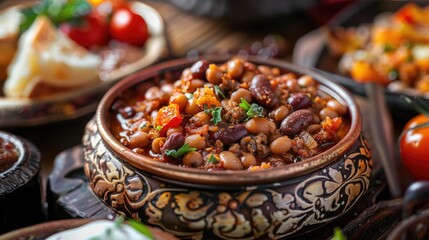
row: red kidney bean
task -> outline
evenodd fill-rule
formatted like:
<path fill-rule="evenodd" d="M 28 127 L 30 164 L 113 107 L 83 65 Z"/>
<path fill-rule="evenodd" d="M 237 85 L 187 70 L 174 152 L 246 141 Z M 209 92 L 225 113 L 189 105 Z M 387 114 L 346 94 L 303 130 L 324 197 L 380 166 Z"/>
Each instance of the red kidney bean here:
<path fill-rule="evenodd" d="M 202 60 L 198 61 L 192 65 L 191 70 L 192 75 L 193 79 L 204 79 L 206 70 L 208 69 L 209 65 L 209 63 L 205 60 Z"/>
<path fill-rule="evenodd" d="M 296 110 L 309 108 L 311 106 L 312 102 L 311 98 L 306 94 L 304 93 L 293 93 L 287 100 L 287 102 L 292 106 L 294 111 Z"/>
<path fill-rule="evenodd" d="M 271 108 L 275 108 L 278 104 L 279 102 L 278 98 L 275 97 L 273 88 L 272 87 L 269 80 L 268 80 L 266 76 L 262 74 L 257 74 L 259 75 L 254 76 L 250 84 L 249 89 L 253 96 L 259 104 L 265 107 Z"/>
<path fill-rule="evenodd" d="M 281 124 L 280 129 L 281 133 L 285 135 L 292 136 L 299 132 L 301 129 L 311 123 L 313 119 L 313 113 L 309 110 L 305 109 L 301 109 L 293 112 L 284 119 Z"/>
<path fill-rule="evenodd" d="M 229 145 L 236 142 L 242 138 L 248 135 L 248 131 L 247 130 L 243 124 L 237 124 L 230 127 L 221 129 L 213 134 L 212 138 L 215 140 L 220 140 L 225 145 Z"/>
<path fill-rule="evenodd" d="M 174 133 L 173 133 L 169 136 L 167 138 L 164 144 L 161 149 L 162 152 L 173 149 L 178 149 L 183 146 L 185 139 L 182 133 L 176 132 Z"/>

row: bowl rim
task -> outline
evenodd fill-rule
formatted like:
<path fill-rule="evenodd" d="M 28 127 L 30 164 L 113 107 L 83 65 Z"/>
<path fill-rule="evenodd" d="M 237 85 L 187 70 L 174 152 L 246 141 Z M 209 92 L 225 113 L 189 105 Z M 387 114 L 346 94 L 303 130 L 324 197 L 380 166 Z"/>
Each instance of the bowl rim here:
<path fill-rule="evenodd" d="M 199 59 L 204 59 L 210 62 L 220 63 L 225 62 L 231 58 L 231 56 L 202 56 L 197 59 L 189 59 L 183 58 L 160 63 L 140 71 L 125 78 L 113 86 L 104 96 L 100 102 L 96 112 L 95 119 L 98 130 L 101 137 L 107 148 L 114 152 L 121 160 L 135 168 L 162 180 L 173 183 L 218 186 L 250 186 L 264 184 L 272 184 L 277 185 L 282 181 L 291 179 L 308 174 L 333 162 L 342 157 L 354 144 L 358 139 L 361 133 L 362 127 L 362 122 L 360 112 L 356 103 L 351 94 L 344 88 L 328 80 L 328 79 L 308 68 L 296 65 L 277 59 L 263 59 L 255 57 L 247 57 L 246 60 L 258 65 L 263 65 L 272 66 L 301 75 L 310 75 L 321 84 L 330 95 L 346 104 L 351 122 L 350 128 L 345 137 L 332 147 L 317 155 L 300 162 L 249 173 L 247 170 L 234 170 L 208 171 L 197 169 L 180 167 L 176 165 L 163 163 L 164 162 L 154 161 L 149 157 L 135 153 L 115 139 L 109 129 L 108 122 L 108 114 L 110 107 L 117 96 L 127 89 L 139 83 L 150 79 L 166 72 L 182 69 L 190 66 Z"/>
<path fill-rule="evenodd" d="M 10 167 L 3 171 L 0 171 L 0 178 L 2 178 L 6 177 L 18 167 L 18 165 L 21 165 L 28 153 L 27 152 L 25 146 L 25 144 L 22 139 L 15 135 L 7 132 L 3 131 L 0 130 L 0 138 L 7 141 L 11 142 L 16 147 L 14 148 L 18 150 L 19 154 L 18 158 Z"/>

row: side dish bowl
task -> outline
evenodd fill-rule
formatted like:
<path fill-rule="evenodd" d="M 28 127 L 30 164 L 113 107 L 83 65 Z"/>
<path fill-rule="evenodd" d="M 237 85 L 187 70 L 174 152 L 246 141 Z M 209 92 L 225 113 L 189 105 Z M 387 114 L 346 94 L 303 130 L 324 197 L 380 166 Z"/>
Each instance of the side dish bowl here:
<path fill-rule="evenodd" d="M 130 76 L 112 87 L 99 104 L 95 118 L 88 123 L 83 139 L 85 162 L 85 173 L 95 194 L 114 210 L 130 217 L 161 228 L 180 237 L 190 237 L 232 239 L 251 239 L 280 238 L 312 230 L 343 215 L 358 201 L 369 187 L 372 167 L 372 161 L 368 143 L 362 135 L 362 120 L 356 103 L 348 92 L 314 71 L 277 60 L 260 60 L 256 58 L 250 58 L 246 60 L 255 64 L 276 67 L 282 70 L 300 75 L 311 75 L 320 85 L 320 90 L 328 94 L 347 107 L 350 126 L 344 137 L 332 147 L 317 155 L 296 163 L 255 171 L 236 170 L 212 171 L 181 167 L 171 164 L 155 161 L 150 158 L 136 153 L 126 147 L 115 138 L 109 128 L 109 111 L 116 98 L 127 90 L 141 82 L 154 82 L 166 73 L 177 76 L 186 68 L 190 67 L 194 62 L 186 59 L 175 60 L 159 64 Z M 204 58 L 210 62 L 215 63 L 225 62 L 229 59 Z"/>
<path fill-rule="evenodd" d="M 40 175 L 39 177 L 41 161 L 39 150 L 31 143 L 12 134 L 6 132 L 0 131 L 0 193 L 0 204 L 5 207 L 0 208 L 0 224 L 2 225 L 0 233 L 20 227 L 41 222 L 43 218 Z M 23 218 L 24 214 L 27 217 Z M 32 212 L 32 214 L 27 213 Z"/>
<path fill-rule="evenodd" d="M 166 52 L 166 46 L 164 22 L 160 14 L 155 9 L 148 5 L 137 1 L 131 1 L 130 8 L 139 15 L 146 19 L 150 36 L 144 46 L 138 47 L 140 55 L 138 59 L 127 64 L 124 64 L 107 72 L 100 72 L 100 82 L 89 86 L 83 86 L 60 93 L 36 99 L 0 97 L 0 127 L 7 127 L 32 126 L 53 122 L 77 118 L 94 111 L 97 107 L 99 101 L 107 90 L 117 81 L 128 75 L 152 64 L 158 60 Z M 15 5 L 1 11 L 13 8 L 19 8 L 27 5 Z"/>

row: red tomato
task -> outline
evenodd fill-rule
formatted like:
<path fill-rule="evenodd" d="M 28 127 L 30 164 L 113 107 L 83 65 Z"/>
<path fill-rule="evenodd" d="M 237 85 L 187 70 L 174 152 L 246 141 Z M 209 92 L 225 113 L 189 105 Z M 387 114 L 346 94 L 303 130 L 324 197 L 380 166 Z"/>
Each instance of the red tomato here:
<path fill-rule="evenodd" d="M 115 11 L 114 12 L 109 26 L 110 34 L 113 38 L 119 41 L 138 46 L 141 46 L 145 43 L 149 36 L 147 25 L 144 19 L 139 15 L 133 12 L 127 8 L 120 8 Z"/>
<path fill-rule="evenodd" d="M 94 46 L 102 46 L 107 44 L 108 40 L 108 26 L 105 19 L 95 14 L 89 14 L 83 19 L 83 23 L 81 24 L 64 23 L 59 26 L 60 30 L 66 34 L 70 38 L 80 45 L 88 49 Z"/>
<path fill-rule="evenodd" d="M 409 121 L 406 125 L 403 130 L 404 132 L 402 137 L 400 140 L 400 153 L 403 163 L 408 170 L 415 179 L 416 180 L 429 180 L 429 127 L 424 127 L 412 130 L 408 130 L 420 124 L 429 122 L 429 117 L 425 115 L 420 114 Z"/>

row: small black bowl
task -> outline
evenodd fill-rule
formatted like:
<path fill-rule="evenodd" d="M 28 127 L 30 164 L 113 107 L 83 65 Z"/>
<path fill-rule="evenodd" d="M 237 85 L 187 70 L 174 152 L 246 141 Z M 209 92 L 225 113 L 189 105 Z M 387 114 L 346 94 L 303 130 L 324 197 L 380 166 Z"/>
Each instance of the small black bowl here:
<path fill-rule="evenodd" d="M 0 233 L 2 233 L 25 226 L 41 222 L 43 219 L 43 212 L 40 175 L 40 152 L 33 144 L 26 140 L 6 132 L 0 131 L 0 138 L 4 141 L 12 143 L 19 154 L 18 159 L 0 171 Z"/>

